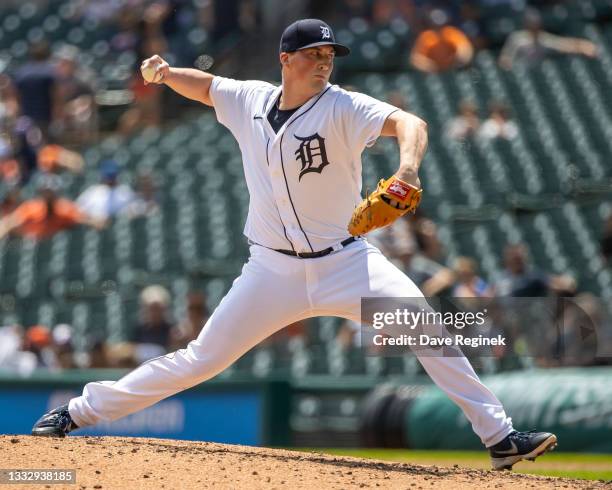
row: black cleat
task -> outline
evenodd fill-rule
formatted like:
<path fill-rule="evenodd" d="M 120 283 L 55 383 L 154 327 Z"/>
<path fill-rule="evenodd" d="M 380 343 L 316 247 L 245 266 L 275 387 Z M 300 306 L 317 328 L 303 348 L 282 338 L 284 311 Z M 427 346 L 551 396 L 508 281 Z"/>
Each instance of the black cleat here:
<path fill-rule="evenodd" d="M 513 465 L 522 460 L 527 460 L 534 461 L 539 456 L 555 448 L 557 444 L 557 438 L 554 434 L 546 432 L 534 432 L 536 431 L 522 432 L 514 431 L 499 443 L 489 448 L 493 470 L 511 470 Z"/>
<path fill-rule="evenodd" d="M 69 413 L 67 403 L 43 415 L 36 423 L 32 429 L 31 433 L 33 436 L 56 437 L 63 438 L 70 432 L 78 428 L 78 427 L 73 421 Z"/>

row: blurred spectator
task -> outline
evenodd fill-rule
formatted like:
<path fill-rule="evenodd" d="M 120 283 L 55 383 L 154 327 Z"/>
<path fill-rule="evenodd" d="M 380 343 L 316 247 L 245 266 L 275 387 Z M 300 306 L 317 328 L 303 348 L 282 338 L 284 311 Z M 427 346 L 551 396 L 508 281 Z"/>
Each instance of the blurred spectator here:
<path fill-rule="evenodd" d="M 161 106 L 162 88 L 156 84 L 145 84 L 140 72 L 140 61 L 156 54 L 164 55 L 168 49 L 167 41 L 164 36 L 163 27 L 164 22 L 170 13 L 169 3 L 160 1 L 156 1 L 146 7 L 144 13 L 136 19 L 131 19 L 132 24 L 126 26 L 135 36 L 133 40 L 136 53 L 137 65 L 135 64 L 130 87 L 134 95 L 133 105 L 121 116 L 118 129 L 122 134 L 127 135 L 141 128 L 152 126 L 158 127 L 161 122 Z"/>
<path fill-rule="evenodd" d="M 426 296 L 433 296 L 448 292 L 456 280 L 453 271 L 440 263 L 442 259 L 442 246 L 437 235 L 437 226 L 430 220 L 422 217 L 415 220 L 401 220 L 388 227 L 377 230 L 367 237 L 376 246 L 421 289 Z"/>
<path fill-rule="evenodd" d="M 447 14 L 441 10 L 437 9 L 431 12 L 429 28 L 420 33 L 415 42 L 410 57 L 411 62 L 414 68 L 427 73 L 434 73 L 467 66 L 473 59 L 473 46 L 467 36 L 458 28 L 447 24 L 448 20 Z"/>
<path fill-rule="evenodd" d="M 37 156 L 38 169 L 43 172 L 50 173 L 57 173 L 62 170 L 68 170 L 75 173 L 80 173 L 84 167 L 84 159 L 80 154 L 57 144 L 46 144 L 38 151 Z"/>
<path fill-rule="evenodd" d="M 14 150 L 10 138 L 5 135 L 0 134 L 0 182 L 1 182 L 9 186 L 13 186 L 18 185 L 21 181 L 21 167 L 14 154 Z"/>
<path fill-rule="evenodd" d="M 168 351 L 170 344 L 170 337 L 173 325 L 169 313 L 170 301 L 171 301 L 169 292 L 162 286 L 158 285 L 147 286 L 141 293 L 140 298 L 140 316 L 134 332 L 133 341 L 137 344 L 135 347 L 135 355 L 138 362 L 142 362 L 153 357 L 164 354 Z"/>
<path fill-rule="evenodd" d="M 425 217 L 417 215 L 417 219 L 414 224 L 414 232 L 416 241 L 419 249 L 424 258 L 434 263 L 442 262 L 444 253 L 443 247 L 438 235 L 438 227 L 433 221 Z"/>
<path fill-rule="evenodd" d="M 392 258 L 401 260 L 404 254 L 413 255 L 416 250 L 416 243 L 413 228 L 413 220 L 409 219 L 395 221 L 392 225 L 375 230 L 368 235 L 368 239 L 386 255 Z"/>
<path fill-rule="evenodd" d="M 0 218 L 10 215 L 21 203 L 21 188 L 17 185 L 7 185 L 4 189 L 4 193 L 0 202 Z"/>
<path fill-rule="evenodd" d="M 100 341 L 94 347 L 95 354 L 92 357 L 92 363 L 95 362 L 98 367 L 125 368 L 131 368 L 136 366 L 140 363 L 136 359 L 137 346 L 129 342 L 122 342 L 111 344 Z M 92 365 L 91 367 L 97 367 Z"/>
<path fill-rule="evenodd" d="M 445 132 L 447 137 L 456 140 L 461 140 L 475 137 L 480 128 L 480 119 L 478 114 L 478 110 L 475 103 L 471 101 L 465 100 L 460 103 L 459 110 L 459 114 L 448 122 Z"/>
<path fill-rule="evenodd" d="M 488 119 L 484 121 L 477 134 L 478 138 L 487 141 L 496 139 L 500 139 L 509 141 L 515 139 L 518 135 L 518 128 L 515 122 L 510 119 L 510 115 L 508 107 L 504 104 L 499 102 L 494 102 L 490 104 L 490 114 Z"/>
<path fill-rule="evenodd" d="M 422 290 L 425 296 L 447 295 L 450 291 L 455 281 L 455 276 L 453 271 L 444 265 L 444 250 L 438 234 L 438 228 L 436 224 L 428 218 L 420 217 L 416 222 L 414 226 L 416 243 L 417 243 L 419 251 L 412 260 L 411 265 L 414 270 L 420 271 L 430 277 L 422 285 Z"/>
<path fill-rule="evenodd" d="M 525 323 L 523 314 L 514 304 L 500 301 L 486 301 L 486 312 L 485 328 L 489 330 L 488 336 L 491 337 L 497 334 L 502 334 L 506 341 L 506 345 L 492 346 L 491 352 L 495 358 L 498 366 L 501 370 L 511 370 L 525 368 L 524 363 L 525 359 L 534 355 L 530 348 L 533 344 L 525 334 L 533 332 Z"/>
<path fill-rule="evenodd" d="M 53 55 L 56 61 L 58 114 L 54 126 L 54 134 L 62 136 L 62 141 L 70 140 L 80 144 L 92 141 L 96 133 L 97 117 L 97 109 L 94 96 L 95 92 L 95 87 L 93 83 L 93 75 L 87 75 L 83 68 L 79 68 L 78 63 L 79 50 L 75 46 L 65 45 Z"/>
<path fill-rule="evenodd" d="M 473 297 L 492 297 L 492 289 L 482 278 L 477 275 L 477 265 L 474 259 L 461 256 L 456 258 L 453 264 L 453 269 L 456 279 L 456 283 L 452 291 L 453 296 L 466 298 Z"/>
<path fill-rule="evenodd" d="M 534 9 L 527 9 L 524 19 L 524 29 L 511 33 L 504 45 L 499 58 L 499 64 L 503 69 L 510 70 L 515 62 L 523 62 L 531 66 L 537 65 L 551 52 L 582 55 L 592 58 L 597 57 L 597 46 L 589 40 L 577 38 L 558 36 L 542 30 L 542 24 L 541 17 L 538 11 Z"/>
<path fill-rule="evenodd" d="M 101 228 L 104 224 L 98 220 L 90 218 L 82 213 L 78 208 L 75 203 L 58 195 L 59 184 L 56 176 L 47 175 L 40 179 L 38 185 L 39 197 L 25 201 L 10 214 L 0 219 L 0 240 L 12 232 L 24 237 L 35 239 L 43 239 L 48 238 L 60 231 L 81 224 Z"/>
<path fill-rule="evenodd" d="M 18 325 L 12 325 L 8 326 L 0 326 L 0 367 L 5 367 L 8 363 L 8 359 L 21 348 L 23 341 L 23 328 Z"/>
<path fill-rule="evenodd" d="M 156 213 L 159 209 L 158 199 L 159 200 L 155 182 L 153 176 L 148 173 L 142 173 L 138 175 L 135 188 L 136 192 L 133 201 L 129 204 L 128 204 L 123 212 L 128 216 L 132 218 L 134 217 L 145 216 Z"/>
<path fill-rule="evenodd" d="M 24 342 L 24 349 L 35 354 L 37 361 L 37 367 L 48 368 L 53 368 L 56 364 L 56 360 L 53 348 L 53 340 L 50 329 L 46 326 L 42 325 L 35 325 L 28 328 L 26 331 Z"/>
<path fill-rule="evenodd" d="M 141 12 L 131 6 L 125 4 L 117 9 L 117 14 L 115 18 L 115 28 L 117 32 L 110 38 L 110 46 L 112 51 L 120 53 L 128 51 L 135 51 L 140 41 L 139 24 L 141 16 Z"/>
<path fill-rule="evenodd" d="M 23 343 L 24 331 L 23 327 L 20 325 L 8 325 L 4 326 L 0 326 L 0 366 L 3 366 L 7 363 L 7 359 L 15 352 L 21 349 Z"/>
<path fill-rule="evenodd" d="M 486 26 L 481 7 L 477 1 L 464 1 L 460 3 L 460 13 L 458 21 L 458 24 L 460 28 L 468 37 L 476 49 L 479 50 L 487 48 L 489 43 L 486 34 Z"/>
<path fill-rule="evenodd" d="M 135 195 L 132 189 L 128 185 L 119 183 L 118 179 L 120 171 L 119 165 L 114 160 L 105 160 L 100 165 L 100 176 L 101 182 L 88 187 L 77 199 L 76 203 L 81 212 L 94 219 L 104 221 L 116 216 L 126 209 L 135 199 Z"/>
<path fill-rule="evenodd" d="M 37 169 L 38 163 L 37 157 L 39 149 L 43 146 L 44 142 L 43 131 L 29 118 L 22 115 L 16 122 L 12 138 L 13 143 L 14 155 L 19 164 L 19 175 L 21 184 L 25 185 L 35 173 Z"/>
<path fill-rule="evenodd" d="M 29 123 L 27 119 L 20 119 L 16 135 L 20 145 L 19 151 L 15 152 L 11 146 L 2 146 L 7 142 L 0 137 L 0 180 L 10 183 L 18 183 L 25 184 L 37 170 L 43 173 L 54 174 L 66 170 L 75 173 L 81 173 L 85 163 L 83 157 L 77 152 L 68 149 L 58 144 L 44 144 L 42 136 L 39 129 Z M 19 128 L 25 129 L 22 133 Z"/>
<path fill-rule="evenodd" d="M 37 367 L 38 363 L 36 355 L 32 352 L 25 350 L 25 329 L 19 325 L 11 325 L 0 327 L 0 370 L 9 370 L 17 373 L 22 376 L 27 376 Z"/>
<path fill-rule="evenodd" d="M 601 252 L 608 265 L 612 264 L 612 213 L 610 213 L 606 219 L 604 225 L 603 234 L 600 243 Z"/>
<path fill-rule="evenodd" d="M 187 343 L 196 338 L 207 321 L 210 315 L 206 303 L 206 298 L 204 294 L 200 292 L 195 291 L 188 293 L 186 306 L 187 310 L 185 318 L 172 328 L 171 335 L 171 346 L 170 350 L 175 350 L 185 347 Z"/>
<path fill-rule="evenodd" d="M 422 287 L 423 283 L 432 277 L 427 271 L 414 269 L 412 265 L 414 256 L 418 253 L 418 249 L 411 220 L 399 220 L 391 225 L 374 231 L 368 235 L 368 240 L 377 247 L 400 269 L 418 286 Z"/>
<path fill-rule="evenodd" d="M 161 122 L 161 89 L 159 84 L 149 84 L 145 85 L 139 70 L 133 77 L 130 86 L 132 92 L 134 96 L 132 105 L 120 118 L 117 130 L 124 135 L 128 135 L 140 129 L 147 127 L 158 127 Z"/>
<path fill-rule="evenodd" d="M 87 350 L 75 353 L 73 357 L 78 368 L 85 369 L 94 369 L 114 367 L 109 361 L 107 355 L 107 345 L 104 339 L 95 338 L 90 340 Z"/>
<path fill-rule="evenodd" d="M 139 19 L 138 29 L 139 35 L 137 39 L 137 60 L 143 60 L 153 55 L 167 52 L 168 47 L 163 28 L 165 21 L 171 13 L 171 7 L 168 1 L 158 0 L 152 2 L 146 6 L 142 15 Z"/>
<path fill-rule="evenodd" d="M 16 91 L 11 79 L 7 75 L 0 73 L 0 133 L 10 133 L 17 118 L 19 113 L 19 105 Z"/>
<path fill-rule="evenodd" d="M 54 67 L 50 61 L 50 54 L 49 47 L 46 41 L 41 41 L 30 45 L 30 59 L 17 68 L 13 76 L 18 95 L 20 114 L 29 118 L 46 134 L 50 124 L 58 114 L 59 109 L 57 86 L 57 80 Z"/>
<path fill-rule="evenodd" d="M 362 331 L 361 323 L 350 320 L 344 320 L 341 324 L 336 336 L 335 341 L 338 346 L 342 351 L 346 351 L 352 348 L 358 348 L 362 346 L 362 337 L 364 335 L 368 335 L 371 329 L 365 329 Z M 368 346 L 373 345 L 373 342 L 367 341 L 363 343 Z"/>
<path fill-rule="evenodd" d="M 528 267 L 527 250 L 524 244 L 506 245 L 504 252 L 504 264 L 505 268 L 500 279 L 494 285 L 495 296 L 530 297 L 546 297 L 550 292 L 558 294 L 572 293 L 576 289 L 575 281 L 568 275 L 549 275 L 535 268 Z"/>
<path fill-rule="evenodd" d="M 67 324 L 57 324 L 52 331 L 52 346 L 54 353 L 56 369 L 71 369 L 77 367 L 74 358 L 74 347 L 72 342 L 73 334 L 73 328 Z"/>

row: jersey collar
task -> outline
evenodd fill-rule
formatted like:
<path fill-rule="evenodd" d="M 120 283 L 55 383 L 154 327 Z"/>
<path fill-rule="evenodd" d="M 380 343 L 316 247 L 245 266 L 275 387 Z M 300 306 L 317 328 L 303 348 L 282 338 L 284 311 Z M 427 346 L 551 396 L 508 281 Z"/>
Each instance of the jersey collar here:
<path fill-rule="evenodd" d="M 281 137 L 285 130 L 292 122 L 294 120 L 311 107 L 332 85 L 328 82 L 322 91 L 314 95 L 300 107 L 296 111 L 285 123 L 279 130 L 278 133 L 275 133 L 268 121 L 268 114 L 280 96 L 282 91 L 282 85 L 275 88 L 265 105 L 263 117 L 263 123 L 272 140 L 275 142 Z"/>

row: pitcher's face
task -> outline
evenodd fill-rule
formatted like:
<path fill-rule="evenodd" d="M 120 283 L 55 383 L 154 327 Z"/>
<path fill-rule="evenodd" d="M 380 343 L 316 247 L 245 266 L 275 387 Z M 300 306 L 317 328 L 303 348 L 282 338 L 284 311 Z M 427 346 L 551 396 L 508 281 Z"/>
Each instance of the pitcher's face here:
<path fill-rule="evenodd" d="M 335 53 L 334 47 L 325 45 L 315 47 L 302 49 L 291 53 L 281 53 L 281 60 L 285 59 L 284 68 L 284 76 L 292 80 L 306 82 L 311 88 L 318 88 L 322 90 L 328 82 L 332 72 Z"/>

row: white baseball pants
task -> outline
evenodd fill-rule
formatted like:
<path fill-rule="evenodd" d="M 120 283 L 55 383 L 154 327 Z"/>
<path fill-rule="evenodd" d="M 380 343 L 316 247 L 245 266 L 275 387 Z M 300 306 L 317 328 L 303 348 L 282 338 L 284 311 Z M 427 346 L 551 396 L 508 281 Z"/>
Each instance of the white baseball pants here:
<path fill-rule="evenodd" d="M 198 384 L 215 376 L 264 339 L 293 322 L 315 316 L 337 316 L 360 322 L 361 297 L 422 297 L 422 293 L 410 279 L 386 259 L 378 249 L 364 240 L 358 240 L 341 250 L 317 259 L 302 259 L 285 255 L 257 245 L 250 246 L 250 257 L 230 290 L 209 319 L 196 340 L 190 342 L 186 348 L 146 362 L 116 382 L 108 381 L 87 383 L 81 396 L 70 400 L 69 411 L 76 424 L 83 427 L 114 420 L 143 409 L 165 398 Z M 431 357 L 420 356 L 419 360 L 430 377 L 463 411 L 486 447 L 496 444 L 513 430 L 510 419 L 493 393 L 482 384 L 466 358 L 460 357 Z"/>

